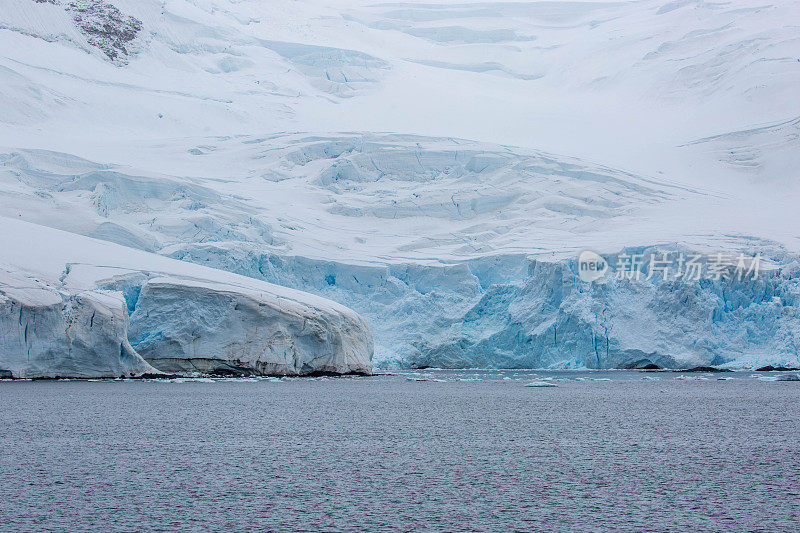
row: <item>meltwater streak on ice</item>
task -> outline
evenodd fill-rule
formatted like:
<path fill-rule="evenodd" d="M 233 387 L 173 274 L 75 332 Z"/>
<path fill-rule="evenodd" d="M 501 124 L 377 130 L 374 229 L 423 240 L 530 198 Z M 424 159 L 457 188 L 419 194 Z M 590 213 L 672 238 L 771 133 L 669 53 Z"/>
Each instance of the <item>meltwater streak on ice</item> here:
<path fill-rule="evenodd" d="M 549 373 L 521 372 L 430 372 L 405 375 L 317 380 L 186 382 L 0 382 L 0 484 L 3 488 L 2 528 L 9 531 L 102 529 L 108 531 L 193 529 L 236 531 L 268 530 L 471 531 L 793 531 L 800 518 L 800 443 L 800 383 L 766 382 L 742 373 L 727 374 L 728 379 L 677 380 L 676 375 L 617 372 Z M 552 377 L 558 387 L 526 388 L 524 383 Z"/>

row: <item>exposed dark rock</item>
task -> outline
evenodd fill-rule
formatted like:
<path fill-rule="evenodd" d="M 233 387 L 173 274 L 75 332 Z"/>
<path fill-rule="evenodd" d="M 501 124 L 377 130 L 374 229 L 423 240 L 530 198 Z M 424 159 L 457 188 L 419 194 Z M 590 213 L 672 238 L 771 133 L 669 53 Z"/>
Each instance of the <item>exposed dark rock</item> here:
<path fill-rule="evenodd" d="M 771 365 L 767 365 L 756 369 L 756 371 L 796 371 L 800 370 L 800 368 L 792 367 L 785 367 L 781 366 L 775 367 Z"/>
<path fill-rule="evenodd" d="M 94 378 L 90 377 L 81 377 L 51 376 L 40 376 L 29 378 L 14 378 L 9 371 L 8 377 L 2 375 L 3 370 L 0 370 L 0 378 L 17 379 L 23 379 L 33 381 L 58 381 L 62 380 L 77 381 L 94 381 L 100 379 L 106 380 L 117 379 L 137 380 L 142 379 L 171 379 L 187 377 L 187 375 L 183 374 L 155 373 L 145 373 L 133 376 L 120 375 L 115 378 L 109 377 Z"/>
<path fill-rule="evenodd" d="M 354 376 L 368 376 L 373 375 L 362 372 L 357 371 L 344 373 L 340 373 L 325 371 L 315 371 L 304 375 L 301 377 L 331 377 Z M 287 377 L 292 377 L 291 375 Z"/>
<path fill-rule="evenodd" d="M 631 370 L 657 370 L 661 368 L 657 365 L 648 359 L 642 359 L 637 361 L 626 364 L 621 367 L 622 369 Z"/>
<path fill-rule="evenodd" d="M 219 367 L 213 369 L 209 371 L 206 375 L 213 377 L 246 377 L 250 376 L 255 375 L 255 373 L 247 369 L 229 366 Z"/>
<path fill-rule="evenodd" d="M 721 368 L 709 366 L 697 366 L 687 369 L 681 369 L 676 371 L 681 372 L 732 372 L 732 370 L 728 369 Z"/>
<path fill-rule="evenodd" d="M 68 3 L 67 8 L 73 15 L 73 19 L 80 31 L 86 35 L 90 44 L 98 48 L 111 60 L 118 63 L 124 63 L 129 53 L 128 44 L 135 39 L 142 27 L 141 21 L 131 16 L 126 16 L 115 6 L 102 0 L 75 0 Z"/>
<path fill-rule="evenodd" d="M 157 373 L 145 373 L 131 379 L 173 379 L 181 377 L 185 377 L 179 374 Z"/>

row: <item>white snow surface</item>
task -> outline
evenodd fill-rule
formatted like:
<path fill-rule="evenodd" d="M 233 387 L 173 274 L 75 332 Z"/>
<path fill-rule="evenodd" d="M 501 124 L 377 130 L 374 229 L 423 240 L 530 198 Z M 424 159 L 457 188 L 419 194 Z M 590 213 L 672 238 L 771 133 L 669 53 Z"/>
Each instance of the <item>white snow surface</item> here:
<path fill-rule="evenodd" d="M 797 364 L 799 339 L 796 309 L 800 148 L 800 61 L 800 2 L 667 0 L 552 2 L 442 0 L 435 2 L 160 0 L 47 1 L 5 0 L 0 13 L 0 215 L 60 229 L 289 286 L 337 300 L 363 314 L 376 336 L 376 364 L 383 366 L 612 366 L 647 359 L 669 366 Z M 614 282 L 576 287 L 568 262 L 583 248 L 612 256 L 622 250 L 683 250 L 762 253 L 777 265 L 770 278 L 752 286 L 713 284 L 627 287 Z M 120 12 L 105 34 L 88 30 L 108 18 L 111 4 Z"/>

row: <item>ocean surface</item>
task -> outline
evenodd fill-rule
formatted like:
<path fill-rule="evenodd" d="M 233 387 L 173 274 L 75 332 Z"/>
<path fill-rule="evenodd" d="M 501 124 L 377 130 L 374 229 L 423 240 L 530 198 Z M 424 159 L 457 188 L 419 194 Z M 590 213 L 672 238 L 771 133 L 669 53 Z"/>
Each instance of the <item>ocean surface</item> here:
<path fill-rule="evenodd" d="M 0 531 L 13 531 L 577 531 L 800 531 L 800 382 L 774 381 L 778 373 L 693 374 L 622 372 L 424 371 L 370 377 L 225 380 L 0 382 Z M 526 387 L 530 382 L 551 383 L 556 387 Z"/>

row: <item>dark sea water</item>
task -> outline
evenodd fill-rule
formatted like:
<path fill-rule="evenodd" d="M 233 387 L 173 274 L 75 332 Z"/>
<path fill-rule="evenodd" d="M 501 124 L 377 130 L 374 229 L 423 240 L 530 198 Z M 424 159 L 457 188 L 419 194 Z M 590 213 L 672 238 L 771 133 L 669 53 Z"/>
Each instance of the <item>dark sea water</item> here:
<path fill-rule="evenodd" d="M 749 373 L 714 375 L 620 372 L 429 372 L 365 378 L 199 381 L 0 382 L 0 530 L 9 531 L 639 531 L 800 531 L 800 382 L 767 381 Z M 558 387 L 526 388 L 525 383 L 546 377 Z"/>

